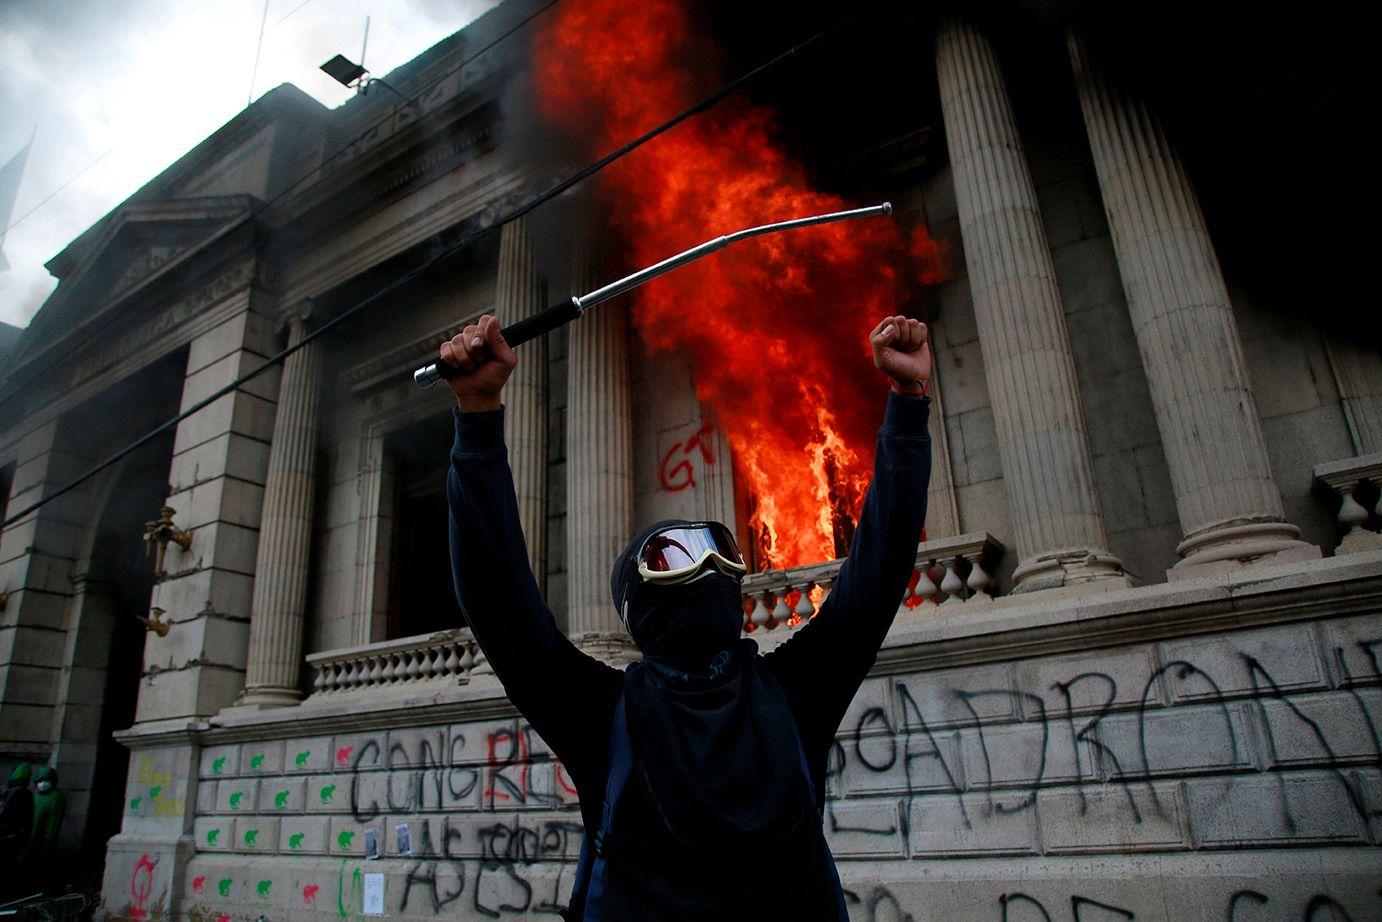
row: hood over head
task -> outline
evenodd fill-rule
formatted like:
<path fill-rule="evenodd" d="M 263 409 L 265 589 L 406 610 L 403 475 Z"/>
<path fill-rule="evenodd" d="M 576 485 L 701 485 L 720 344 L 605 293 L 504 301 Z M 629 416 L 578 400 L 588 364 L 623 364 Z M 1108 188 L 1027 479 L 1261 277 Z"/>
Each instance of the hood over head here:
<path fill-rule="evenodd" d="M 611 576 L 611 591 L 614 603 L 631 636 L 646 657 L 677 663 L 703 664 L 716 654 L 733 646 L 739 637 L 744 619 L 739 580 L 709 568 L 691 581 L 669 586 L 644 583 L 638 571 L 640 550 L 649 538 L 667 528 L 692 526 L 698 523 L 680 519 L 666 519 L 648 526 L 638 533 L 616 560 Z"/>
<path fill-rule="evenodd" d="M 8 783 L 12 787 L 27 787 L 32 777 L 32 771 L 29 763 L 18 763 L 13 770 Z"/>

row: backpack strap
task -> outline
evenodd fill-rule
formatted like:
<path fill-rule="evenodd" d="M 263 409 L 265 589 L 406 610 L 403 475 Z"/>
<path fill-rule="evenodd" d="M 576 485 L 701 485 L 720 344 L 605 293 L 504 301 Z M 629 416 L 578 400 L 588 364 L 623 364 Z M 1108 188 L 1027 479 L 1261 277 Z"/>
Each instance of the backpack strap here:
<path fill-rule="evenodd" d="M 632 748 L 626 722 L 624 697 L 622 687 L 614 712 L 611 735 L 607 781 L 602 808 L 600 826 L 593 835 L 587 834 L 583 838 L 570 906 L 581 908 L 580 920 L 597 920 L 602 917 L 606 862 L 605 857 L 615 808 L 631 774 L 633 761 Z"/>

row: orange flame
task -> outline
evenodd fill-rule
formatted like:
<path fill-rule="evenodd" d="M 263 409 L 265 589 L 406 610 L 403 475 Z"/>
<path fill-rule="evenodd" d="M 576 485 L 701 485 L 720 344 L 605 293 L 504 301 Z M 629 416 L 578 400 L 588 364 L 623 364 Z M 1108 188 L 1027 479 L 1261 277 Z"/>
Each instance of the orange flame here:
<path fill-rule="evenodd" d="M 944 278 L 944 254 L 922 227 L 905 236 L 892 221 L 878 219 L 816 227 L 744 242 L 634 291 L 633 319 L 651 353 L 667 350 L 688 358 L 698 399 L 713 412 L 732 449 L 737 471 L 752 501 L 750 528 L 760 568 L 787 567 L 834 558 L 857 516 L 871 472 L 874 438 L 883 407 L 884 380 L 872 367 L 866 335 L 883 315 L 900 313 L 904 292 Z M 804 169 L 776 140 L 773 113 L 743 100 L 731 100 L 678 126 L 608 168 L 601 190 L 612 198 L 631 265 L 647 265 L 722 232 L 856 206 L 836 196 L 811 189 Z M 542 115 L 599 154 L 640 135 L 701 97 L 708 90 L 691 76 L 707 49 L 692 47 L 686 12 L 676 0 L 564 0 L 535 42 L 535 83 Z"/>

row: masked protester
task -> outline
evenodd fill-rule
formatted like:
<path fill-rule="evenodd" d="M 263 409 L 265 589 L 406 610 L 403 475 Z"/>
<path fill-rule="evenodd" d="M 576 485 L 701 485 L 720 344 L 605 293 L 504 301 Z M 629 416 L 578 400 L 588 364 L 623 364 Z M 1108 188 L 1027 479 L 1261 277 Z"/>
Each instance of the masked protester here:
<path fill-rule="evenodd" d="M 585 835 L 567 919 L 603 920 L 772 918 L 846 920 L 843 892 L 822 828 L 827 761 L 840 721 L 876 657 L 909 580 L 924 520 L 930 471 L 929 406 L 930 351 L 925 325 L 901 316 L 887 317 L 869 335 L 875 363 L 893 382 L 876 450 L 874 475 L 848 557 L 818 614 L 771 654 L 760 655 L 753 640 L 740 637 L 744 617 L 739 582 L 746 568 L 731 531 L 721 523 L 666 520 L 638 533 L 615 562 L 611 578 L 612 601 L 644 658 L 621 672 L 582 653 L 559 632 L 529 567 L 503 436 L 502 388 L 517 363 L 496 319 L 487 315 L 441 347 L 441 359 L 462 371 L 449 381 L 459 403 L 448 488 L 451 557 L 457 597 L 474 634 L 510 699 L 558 756 L 578 791 Z"/>
<path fill-rule="evenodd" d="M 57 856 L 57 845 L 66 807 L 66 796 L 57 788 L 58 774 L 55 768 L 44 764 L 34 772 L 34 805 L 32 834 L 26 863 L 31 881 L 48 892 L 54 892 L 61 866 Z"/>
<path fill-rule="evenodd" d="M 0 901 L 30 893 L 20 867 L 29 845 L 33 823 L 34 803 L 29 786 L 32 774 L 30 766 L 21 762 L 13 770 L 7 785 L 0 793 Z"/>

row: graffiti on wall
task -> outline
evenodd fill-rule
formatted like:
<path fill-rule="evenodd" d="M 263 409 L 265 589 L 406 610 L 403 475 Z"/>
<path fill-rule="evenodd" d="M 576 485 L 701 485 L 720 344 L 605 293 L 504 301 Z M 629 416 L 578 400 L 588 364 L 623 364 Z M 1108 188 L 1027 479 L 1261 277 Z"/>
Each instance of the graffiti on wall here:
<path fill-rule="evenodd" d="M 840 860 L 985 853 L 988 828 L 1043 814 L 1041 845 L 1004 842 L 992 855 L 1058 853 L 1060 844 L 1046 815 L 1058 798 L 1077 851 L 1119 852 L 1121 842 L 1156 833 L 1153 851 L 1187 851 L 1190 823 L 1210 822 L 1221 804 L 1230 815 L 1249 799 L 1261 826 L 1248 846 L 1319 841 L 1322 812 L 1357 832 L 1325 831 L 1324 840 L 1367 842 L 1382 834 L 1378 706 L 1382 704 L 1379 638 L 1336 647 L 1315 672 L 1254 644 L 1153 659 L 1148 650 L 1030 667 L 1011 663 L 869 680 L 853 705 L 828 760 L 826 830 Z M 570 890 L 582 836 L 574 786 L 538 736 L 521 720 L 303 740 L 264 760 L 248 750 L 223 757 L 231 777 L 204 766 L 204 776 L 218 779 L 217 810 L 199 820 L 198 848 L 208 852 L 265 852 L 318 858 L 273 872 L 273 864 L 245 862 L 238 872 L 189 874 L 189 897 L 208 919 L 223 912 L 237 918 L 253 907 L 364 918 L 365 874 L 383 868 L 386 913 L 487 918 L 559 912 Z M 1107 920 L 1156 916 L 1154 904 L 1091 886 L 1069 893 L 993 880 L 982 917 L 998 920 Z M 1258 890 L 1226 879 L 1213 913 L 1229 920 L 1366 918 L 1356 892 Z M 878 884 L 848 894 L 856 918 L 905 919 L 918 911 L 905 887 Z M 366 858 L 366 840 L 375 842 L 381 861 Z M 1187 812 L 1181 786 L 1199 798 Z M 1303 800 L 1297 782 L 1304 777 L 1312 784 Z M 1206 826 L 1193 834 L 1201 840 L 1216 833 Z"/>
<path fill-rule="evenodd" d="M 1089 788 L 1116 788 L 1124 819 L 1134 825 L 1169 816 L 1163 779 L 1188 774 L 1214 774 L 1213 781 L 1197 782 L 1199 792 L 1213 786 L 1208 802 L 1228 800 L 1238 785 L 1252 785 L 1253 796 L 1268 795 L 1286 836 L 1305 833 L 1302 805 L 1292 790 L 1291 768 L 1307 767 L 1320 773 L 1367 834 L 1382 831 L 1382 803 L 1370 803 L 1360 766 L 1382 767 L 1382 749 L 1374 706 L 1379 700 L 1367 686 L 1378 682 L 1377 641 L 1360 642 L 1355 649 L 1370 668 L 1365 675 L 1352 672 L 1342 649 L 1334 651 L 1346 686 L 1323 715 L 1314 700 L 1297 695 L 1253 654 L 1241 651 L 1216 663 L 1235 674 L 1217 677 L 1191 660 L 1174 660 L 1151 670 L 1128 690 L 1113 673 L 1083 670 L 1054 680 L 1045 688 L 984 687 L 946 688 L 937 696 L 920 699 L 911 681 L 899 680 L 892 685 L 901 719 L 898 726 L 879 703 L 862 709 L 835 746 L 829 766 L 833 792 L 847 776 L 889 776 L 905 799 L 951 794 L 958 823 L 971 830 L 981 816 L 996 817 L 1034 810 L 1040 793 L 1058 783 L 1073 791 L 1079 817 L 1091 814 Z M 834 816 L 835 797 L 826 811 L 829 831 L 908 837 L 911 812 L 903 808 L 896 822 L 872 826 L 852 825 Z M 1167 706 L 1162 699 L 1166 687 L 1175 687 L 1177 701 Z M 1252 741 L 1260 738 L 1261 762 L 1253 758 Z M 1011 745 L 1012 730 L 1023 730 L 1018 746 Z M 1244 705 L 1258 707 L 1256 720 Z"/>
<path fill-rule="evenodd" d="M 717 462 L 711 446 L 713 425 L 705 421 L 693 435 L 686 439 L 675 443 L 663 454 L 659 466 L 659 482 L 664 491 L 677 492 L 696 486 L 696 466 L 710 466 Z"/>
<path fill-rule="evenodd" d="M 141 758 L 135 772 L 129 806 L 129 813 L 144 812 L 156 817 L 182 817 L 185 807 L 184 803 L 174 792 L 172 774 L 160 767 L 155 758 Z"/>

